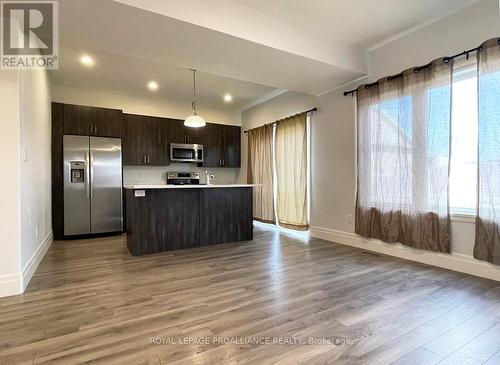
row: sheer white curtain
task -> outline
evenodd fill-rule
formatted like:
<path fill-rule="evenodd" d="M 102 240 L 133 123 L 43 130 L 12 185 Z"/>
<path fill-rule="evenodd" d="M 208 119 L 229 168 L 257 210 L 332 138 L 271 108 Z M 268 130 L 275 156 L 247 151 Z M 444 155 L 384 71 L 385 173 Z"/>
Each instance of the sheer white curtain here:
<path fill-rule="evenodd" d="M 398 242 L 416 248 L 442 252 L 450 252 L 450 240 L 448 194 L 448 181 L 450 161 L 450 138 L 452 62 L 446 63 L 442 58 L 424 67 L 406 70 L 402 74 L 380 80 L 375 84 L 363 86 L 357 89 L 358 111 L 358 177 L 355 231 L 362 236 L 380 239 L 387 242 Z"/>
<path fill-rule="evenodd" d="M 478 204 L 476 222 L 476 231 L 474 257 L 482 260 L 486 260 L 496 264 L 500 264 L 500 37 L 485 42 L 482 46 L 482 50 L 478 52 Z"/>
<path fill-rule="evenodd" d="M 277 215 L 280 226 L 287 228 L 298 230 L 307 230 L 309 226 L 308 217 L 308 205 L 307 178 L 308 174 L 307 155 L 307 113 L 302 113 L 297 115 L 280 120 L 276 125 L 275 144 L 277 188 Z"/>
<path fill-rule="evenodd" d="M 264 125 L 264 126 L 249 130 L 248 133 L 248 162 L 247 181 L 251 184 L 260 184 L 263 186 L 254 188 L 253 201 L 253 219 L 268 223 L 275 223 L 273 180 L 273 125 Z"/>

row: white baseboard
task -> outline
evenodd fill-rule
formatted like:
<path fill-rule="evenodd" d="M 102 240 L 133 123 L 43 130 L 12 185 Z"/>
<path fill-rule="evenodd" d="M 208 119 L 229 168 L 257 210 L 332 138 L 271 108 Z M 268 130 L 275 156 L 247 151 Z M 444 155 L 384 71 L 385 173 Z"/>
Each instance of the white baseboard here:
<path fill-rule="evenodd" d="M 53 241 L 53 234 L 54 233 L 50 232 L 39 247 L 33 254 L 28 261 L 24 267 L 22 271 L 22 291 L 24 292 L 37 268 L 44 257 L 46 253 L 50 247 Z"/>
<path fill-rule="evenodd" d="M 483 261 L 477 260 L 470 256 L 456 253 L 447 254 L 427 251 L 414 249 L 400 244 L 391 244 L 383 242 L 379 240 L 365 238 L 352 233 L 340 231 L 322 227 L 310 227 L 310 236 L 341 244 L 356 247 L 365 250 L 418 262 L 434 266 L 456 271 L 494 280 L 500 281 L 500 266 L 494 265 Z"/>
<path fill-rule="evenodd" d="M 22 294 L 26 288 L 43 258 L 53 242 L 53 235 L 51 231 L 30 258 L 24 267 L 21 272 L 10 274 L 0 275 L 0 297 Z"/>
<path fill-rule="evenodd" d="M 15 273 L 13 274 L 0 275 L 0 298 L 3 297 L 15 295 L 23 293 L 22 282 L 22 278 L 20 273 Z"/>

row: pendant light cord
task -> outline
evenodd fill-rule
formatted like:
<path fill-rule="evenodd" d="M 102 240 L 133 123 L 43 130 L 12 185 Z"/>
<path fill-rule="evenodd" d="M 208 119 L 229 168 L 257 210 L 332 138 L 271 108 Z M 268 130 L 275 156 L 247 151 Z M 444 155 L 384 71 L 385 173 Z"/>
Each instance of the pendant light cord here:
<path fill-rule="evenodd" d="M 192 69 L 193 73 L 193 101 L 192 103 L 193 115 L 197 115 L 196 108 L 196 70 Z"/>

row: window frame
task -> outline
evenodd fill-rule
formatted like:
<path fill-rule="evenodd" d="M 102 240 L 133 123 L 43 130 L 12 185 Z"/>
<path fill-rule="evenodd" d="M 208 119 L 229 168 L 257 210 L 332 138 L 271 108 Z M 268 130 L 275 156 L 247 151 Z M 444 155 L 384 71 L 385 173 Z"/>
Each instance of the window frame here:
<path fill-rule="evenodd" d="M 462 81 L 471 78 L 477 77 L 477 60 L 473 59 L 458 62 L 453 66 L 452 85 L 452 96 L 453 93 L 454 82 Z M 467 223 L 475 223 L 475 218 L 477 214 L 477 207 L 472 208 L 460 207 L 451 205 L 451 198 L 449 207 L 451 219 L 453 221 Z M 452 100 L 452 108 L 451 113 L 452 117 L 451 122 L 452 123 L 451 127 L 453 131 L 453 117 L 454 113 L 453 106 L 454 104 Z M 450 169 L 453 158 L 453 151 L 452 149 L 450 164 Z M 451 141 L 451 149 L 453 146 L 453 141 Z M 477 89 L 477 79 L 476 81 L 476 91 Z M 476 141 L 476 151 L 477 149 L 477 139 Z M 476 167 L 477 165 L 477 155 L 476 157 Z M 450 186 L 451 184 L 451 178 L 450 180 Z"/>

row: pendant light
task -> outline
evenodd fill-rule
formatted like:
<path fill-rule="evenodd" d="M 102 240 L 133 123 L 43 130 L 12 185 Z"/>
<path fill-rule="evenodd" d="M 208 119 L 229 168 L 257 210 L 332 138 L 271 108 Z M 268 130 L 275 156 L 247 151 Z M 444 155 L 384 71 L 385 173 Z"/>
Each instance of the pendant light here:
<path fill-rule="evenodd" d="M 205 120 L 197 114 L 196 109 L 196 70 L 192 69 L 193 73 L 193 99 L 192 103 L 193 115 L 190 116 L 185 119 L 184 124 L 186 127 L 190 127 L 195 128 L 204 127 L 206 124 Z"/>

